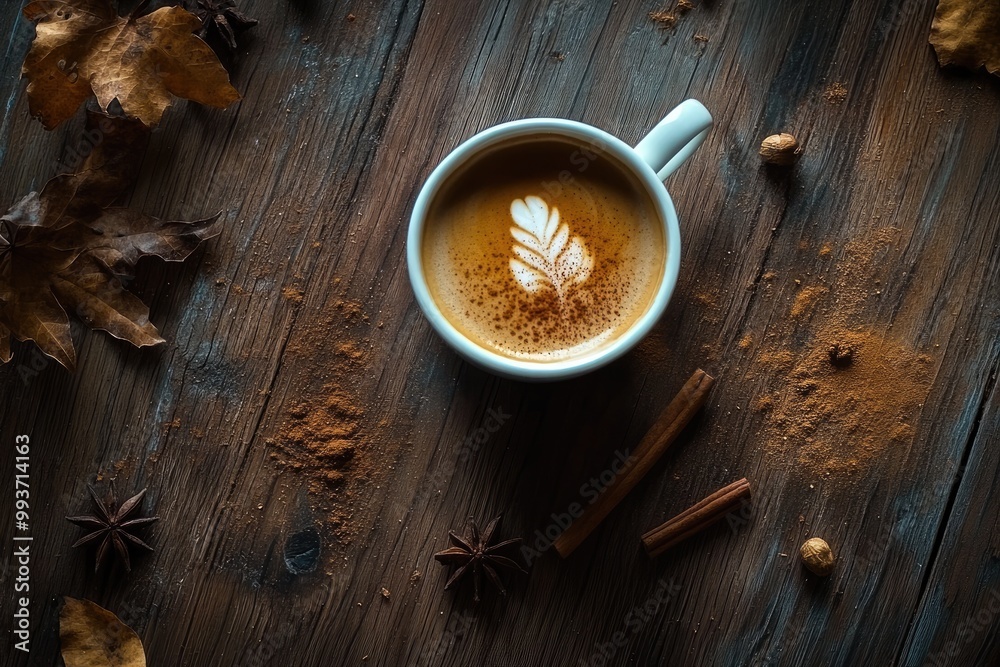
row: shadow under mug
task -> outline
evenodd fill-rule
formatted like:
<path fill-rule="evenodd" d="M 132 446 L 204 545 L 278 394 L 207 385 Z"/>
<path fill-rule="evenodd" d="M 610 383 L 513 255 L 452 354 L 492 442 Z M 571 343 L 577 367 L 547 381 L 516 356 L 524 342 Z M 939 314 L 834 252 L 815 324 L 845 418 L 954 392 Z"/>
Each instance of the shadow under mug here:
<path fill-rule="evenodd" d="M 454 149 L 433 171 L 421 189 L 411 215 L 407 241 L 408 273 L 418 304 L 437 333 L 464 358 L 483 369 L 504 377 L 530 381 L 547 381 L 565 379 L 585 374 L 609 363 L 632 349 L 651 329 L 664 312 L 676 286 L 679 270 L 681 246 L 677 215 L 663 180 L 681 165 L 704 140 L 712 124 L 712 116 L 698 100 L 689 99 L 674 108 L 634 147 L 598 128 L 573 120 L 546 118 L 526 119 L 500 124 L 475 135 Z M 601 151 L 615 158 L 623 168 L 630 170 L 646 190 L 655 208 L 665 234 L 666 250 L 661 280 L 646 310 L 626 331 L 602 346 L 568 358 L 549 361 L 530 361 L 514 359 L 477 344 L 461 333 L 443 314 L 431 294 L 424 271 L 422 242 L 429 209 L 441 186 L 467 162 L 495 145 L 515 139 L 535 136 L 550 138 L 554 135 L 591 147 L 599 146 Z"/>

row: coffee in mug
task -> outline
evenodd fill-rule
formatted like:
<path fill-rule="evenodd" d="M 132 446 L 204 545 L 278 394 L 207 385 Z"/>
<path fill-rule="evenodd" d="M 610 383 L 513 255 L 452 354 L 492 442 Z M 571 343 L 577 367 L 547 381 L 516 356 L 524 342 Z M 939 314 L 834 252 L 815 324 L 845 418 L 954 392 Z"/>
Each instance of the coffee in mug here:
<path fill-rule="evenodd" d="M 433 169 L 415 199 L 407 235 L 407 270 L 417 303 L 434 330 L 457 352 L 477 366 L 504 377 L 530 381 L 562 380 L 586 374 L 624 355 L 651 331 L 671 300 L 680 270 L 680 233 L 676 212 L 663 182 L 690 157 L 706 137 L 712 124 L 711 114 L 697 100 L 686 100 L 669 112 L 634 147 L 594 126 L 568 119 L 536 118 L 511 121 L 481 131 L 455 148 Z"/>
<path fill-rule="evenodd" d="M 509 359 L 539 362 L 560 361 L 603 348 L 627 331 L 648 311 L 661 283 L 668 249 L 662 221 L 647 189 L 633 172 L 600 146 L 554 134 L 515 138 L 485 150 L 448 177 L 430 202 L 422 237 L 422 261 L 428 287 L 444 318 L 466 338 Z"/>

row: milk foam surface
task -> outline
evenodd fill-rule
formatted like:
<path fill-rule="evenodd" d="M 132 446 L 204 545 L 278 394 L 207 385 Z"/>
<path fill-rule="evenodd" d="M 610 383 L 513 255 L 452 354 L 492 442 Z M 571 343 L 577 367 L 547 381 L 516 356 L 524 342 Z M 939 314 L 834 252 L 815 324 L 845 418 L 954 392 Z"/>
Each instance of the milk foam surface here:
<path fill-rule="evenodd" d="M 602 347 L 628 330 L 647 310 L 663 276 L 666 241 L 654 205 L 640 183 L 612 158 L 564 138 L 536 138 L 492 148 L 449 178 L 431 204 L 423 237 L 423 265 L 432 296 L 450 323 L 477 344 L 514 359 L 548 361 L 570 358 Z"/>

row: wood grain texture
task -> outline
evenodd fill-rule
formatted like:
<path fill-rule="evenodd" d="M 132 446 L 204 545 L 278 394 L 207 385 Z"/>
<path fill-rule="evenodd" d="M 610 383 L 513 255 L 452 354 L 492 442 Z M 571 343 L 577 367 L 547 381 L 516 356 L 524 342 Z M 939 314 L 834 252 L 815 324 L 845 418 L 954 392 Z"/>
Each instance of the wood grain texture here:
<path fill-rule="evenodd" d="M 633 0 L 267 2 L 244 0 L 240 7 L 259 20 L 231 69 L 244 101 L 224 113 L 178 102 L 155 133 L 129 204 L 153 215 L 189 218 L 224 210 L 225 232 L 184 265 L 146 264 L 134 284 L 169 344 L 155 350 L 133 350 L 100 333 L 76 332 L 81 364 L 72 377 L 51 363 L 35 373 L 31 345 L 16 345 L 14 363 L 0 368 L 0 443 L 27 432 L 32 438 L 34 648 L 30 658 L 2 649 L 3 665 L 57 665 L 58 595 L 88 598 L 118 613 L 139 632 L 152 666 L 372 665 L 990 665 L 1000 663 L 1000 613 L 991 612 L 1000 584 L 996 483 L 1000 464 L 993 437 L 1000 425 L 995 379 L 1000 359 L 1000 87 L 988 76 L 940 70 L 926 41 L 932 1 L 703 2 L 664 32 L 646 17 L 655 4 Z M 667 182 L 682 224 L 682 276 L 668 313 L 635 352 L 586 378 L 546 386 L 497 379 L 460 361 L 429 328 L 412 299 L 404 263 L 406 219 L 419 186 L 443 155 L 477 131 L 514 117 L 555 116 L 584 120 L 634 143 L 674 105 L 689 96 L 705 102 L 717 122 L 705 145 Z M 772 455 L 764 415 L 751 408 L 776 379 L 760 370 L 773 337 L 800 352 L 827 314 L 790 326 L 789 313 L 803 285 L 836 285 L 850 262 L 849 243 L 889 228 L 896 230 L 871 267 L 856 321 L 929 356 L 934 379 L 909 446 L 889 449 L 850 480 L 830 480 Z M 288 409 L 338 381 L 359 398 L 385 470 L 357 489 L 354 539 L 340 545 L 303 479 L 269 458 Z M 645 479 L 569 559 L 560 560 L 543 536 L 616 458 L 633 448 L 686 378 L 699 365 L 718 379 L 707 407 Z M 0 31 L 11 36 L 0 73 L 0 192 L 7 203 L 45 182 L 79 140 L 83 116 L 49 134 L 29 117 L 18 70 L 33 30 L 10 5 L 0 15 Z M 163 518 L 148 534 L 158 551 L 140 560 L 131 577 L 93 573 L 87 555 L 68 548 L 79 532 L 62 518 L 83 509 L 86 485 L 100 474 L 124 491 L 150 486 L 148 504 Z M 500 512 L 504 535 L 524 535 L 540 553 L 527 580 L 508 580 L 510 595 L 473 605 L 466 589 L 442 594 L 446 573 L 431 557 L 470 513 L 483 520 Z M 755 489 L 752 512 L 649 561 L 637 536 L 742 475 Z M 806 149 L 793 174 L 781 178 L 759 166 L 759 139 L 778 130 L 795 133 Z M 324 536 L 321 567 L 295 576 L 282 559 L 287 538 L 311 526 Z M 812 534 L 827 538 L 841 559 L 829 580 L 816 582 L 790 555 Z M 344 376 L 326 346 L 344 336 L 365 343 L 364 367 Z M 327 334 L 322 327 L 342 299 L 358 302 L 369 320 L 340 321 Z M 0 540 L 11 545 L 11 496 L 0 500 Z M 6 554 L 0 582 L 6 619 L 14 571 Z M 835 80 L 849 90 L 843 104 L 829 104 L 822 93 Z M 282 296 L 285 286 L 302 291 L 301 304 Z M 13 459 L 7 456 L 0 473 L 11 480 Z"/>

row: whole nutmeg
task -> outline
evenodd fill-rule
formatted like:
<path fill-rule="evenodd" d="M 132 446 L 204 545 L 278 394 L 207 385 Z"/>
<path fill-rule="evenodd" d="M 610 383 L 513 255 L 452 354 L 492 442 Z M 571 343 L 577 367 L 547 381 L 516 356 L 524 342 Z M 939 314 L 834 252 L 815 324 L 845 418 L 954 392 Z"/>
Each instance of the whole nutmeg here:
<path fill-rule="evenodd" d="M 840 342 L 832 344 L 828 352 L 831 365 L 841 368 L 846 368 L 852 364 L 854 357 L 854 349 L 850 344 Z"/>
<path fill-rule="evenodd" d="M 759 153 L 765 163 L 780 166 L 789 166 L 795 164 L 802 153 L 802 149 L 793 135 L 785 133 L 768 136 L 762 141 Z"/>
<path fill-rule="evenodd" d="M 834 565 L 834 556 L 830 547 L 826 541 L 820 538 L 811 538 L 802 544 L 800 551 L 801 558 L 805 567 L 815 574 L 821 576 L 827 576 L 832 572 Z"/>

